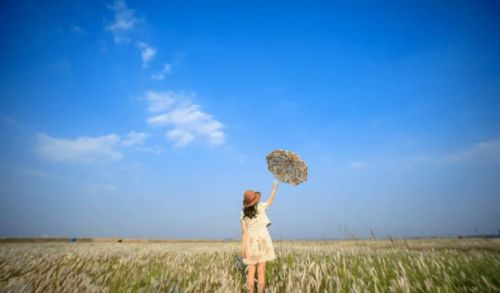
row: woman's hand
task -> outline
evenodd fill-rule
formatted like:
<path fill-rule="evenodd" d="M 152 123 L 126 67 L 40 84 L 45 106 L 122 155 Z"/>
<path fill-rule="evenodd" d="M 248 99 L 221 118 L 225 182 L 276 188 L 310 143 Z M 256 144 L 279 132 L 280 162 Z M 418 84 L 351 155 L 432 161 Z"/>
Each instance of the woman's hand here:
<path fill-rule="evenodd" d="M 276 194 L 277 189 L 278 185 L 278 179 L 275 177 L 273 185 L 272 191 L 267 201 L 268 208 L 270 206 L 271 206 L 272 203 Z"/>

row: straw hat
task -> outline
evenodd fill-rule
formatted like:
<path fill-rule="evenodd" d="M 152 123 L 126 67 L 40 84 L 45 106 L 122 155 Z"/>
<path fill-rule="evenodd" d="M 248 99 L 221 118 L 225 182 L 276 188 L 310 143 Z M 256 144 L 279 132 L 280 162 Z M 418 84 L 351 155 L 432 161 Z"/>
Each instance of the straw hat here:
<path fill-rule="evenodd" d="M 259 201 L 261 197 L 261 193 L 257 191 L 249 190 L 247 190 L 244 194 L 243 206 L 245 207 L 249 207 L 255 204 Z"/>

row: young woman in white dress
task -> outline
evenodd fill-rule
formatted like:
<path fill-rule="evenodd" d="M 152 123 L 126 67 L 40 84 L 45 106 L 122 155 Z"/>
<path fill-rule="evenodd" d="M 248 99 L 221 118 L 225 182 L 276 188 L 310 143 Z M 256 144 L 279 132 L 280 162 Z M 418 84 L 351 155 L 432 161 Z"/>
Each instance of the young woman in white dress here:
<path fill-rule="evenodd" d="M 276 259 L 276 257 L 271 238 L 267 228 L 271 223 L 267 216 L 266 211 L 272 203 L 277 191 L 278 182 L 275 178 L 272 191 L 266 202 L 260 202 L 261 194 L 259 191 L 248 190 L 244 193 L 243 208 L 241 212 L 240 219 L 242 230 L 242 250 L 243 262 L 248 265 L 247 282 L 247 287 L 250 292 L 254 292 L 255 273 L 257 268 L 258 282 L 258 292 L 264 292 L 265 286 L 265 274 L 266 262 Z"/>

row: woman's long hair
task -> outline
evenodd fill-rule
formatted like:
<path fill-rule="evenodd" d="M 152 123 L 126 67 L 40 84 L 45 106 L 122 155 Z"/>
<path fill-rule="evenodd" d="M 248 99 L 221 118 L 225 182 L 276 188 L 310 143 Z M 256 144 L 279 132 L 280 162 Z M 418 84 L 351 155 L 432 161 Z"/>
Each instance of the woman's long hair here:
<path fill-rule="evenodd" d="M 250 219 L 254 218 L 257 214 L 258 211 L 257 208 L 258 203 L 257 203 L 253 205 L 248 207 L 244 207 L 243 209 L 244 217 L 246 217 Z"/>

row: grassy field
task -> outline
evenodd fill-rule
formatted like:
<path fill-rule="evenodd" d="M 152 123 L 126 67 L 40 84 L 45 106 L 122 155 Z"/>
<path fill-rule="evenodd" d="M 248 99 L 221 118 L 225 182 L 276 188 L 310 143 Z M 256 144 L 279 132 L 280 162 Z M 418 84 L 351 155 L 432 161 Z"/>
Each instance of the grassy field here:
<path fill-rule="evenodd" d="M 109 292 L 244 292 L 244 266 L 239 259 L 240 242 L 105 243 L 91 243 L 0 243 L 0 292 L 72 292 L 76 291 Z M 268 292 L 500 292 L 500 239 L 464 239 L 378 240 L 314 241 L 274 241 L 278 258 L 268 264 L 267 276 Z"/>

